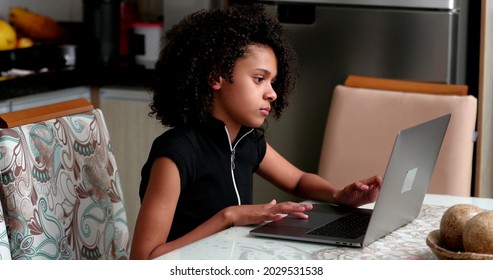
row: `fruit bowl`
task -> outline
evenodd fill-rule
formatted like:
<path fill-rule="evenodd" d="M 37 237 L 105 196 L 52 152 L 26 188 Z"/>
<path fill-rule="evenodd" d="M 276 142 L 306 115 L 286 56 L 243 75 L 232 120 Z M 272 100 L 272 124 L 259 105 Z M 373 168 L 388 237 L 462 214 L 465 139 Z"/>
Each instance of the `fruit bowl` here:
<path fill-rule="evenodd" d="M 8 50 L 0 51 L 0 71 L 6 71 L 15 68 L 29 70 L 38 70 L 45 67 L 48 68 L 59 68 L 65 65 L 65 61 L 63 57 L 62 51 L 58 45 L 45 43 L 47 44 L 37 44 L 28 48 L 20 48 L 12 50 Z"/>
<path fill-rule="evenodd" d="M 437 257 L 438 259 L 447 260 L 493 260 L 493 254 L 483 254 L 468 252 L 458 252 L 450 251 L 443 247 L 441 240 L 440 234 L 440 230 L 434 230 L 427 235 L 426 243 Z"/>

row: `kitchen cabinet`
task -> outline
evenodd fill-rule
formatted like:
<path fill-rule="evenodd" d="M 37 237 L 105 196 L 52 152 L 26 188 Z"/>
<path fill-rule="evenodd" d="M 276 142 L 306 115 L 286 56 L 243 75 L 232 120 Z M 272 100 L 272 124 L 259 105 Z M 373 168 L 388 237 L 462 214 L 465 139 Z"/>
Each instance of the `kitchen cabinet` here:
<path fill-rule="evenodd" d="M 11 98 L 0 100 L 0 114 L 4 113 L 32 108 L 62 102 L 79 98 L 85 98 L 91 102 L 91 92 L 90 87 L 84 86 L 79 86 L 81 87 L 76 87 L 57 90 L 28 95 L 20 97 Z"/>
<path fill-rule="evenodd" d="M 118 167 L 127 215 L 130 237 L 132 239 L 136 220 L 140 206 L 139 189 L 141 168 L 146 160 L 151 146 L 154 139 L 166 129 L 155 119 L 148 116 L 151 97 L 144 89 L 136 88 L 120 88 L 102 87 L 99 91 L 99 105 L 104 115 L 109 132 Z"/>
<path fill-rule="evenodd" d="M 10 111 L 10 102 L 8 101 L 3 101 L 1 102 L 0 103 L 0 114 L 6 113 Z"/>
<path fill-rule="evenodd" d="M 80 98 L 86 98 L 87 100 L 91 100 L 91 92 L 89 87 L 83 86 L 78 87 L 70 88 L 36 94 L 15 98 L 9 99 L 2 102 L 4 103 L 0 103 L 0 111 L 3 107 L 2 104 L 5 103 L 8 107 L 8 111 L 15 111 L 27 109 L 51 104 L 75 99 Z"/>

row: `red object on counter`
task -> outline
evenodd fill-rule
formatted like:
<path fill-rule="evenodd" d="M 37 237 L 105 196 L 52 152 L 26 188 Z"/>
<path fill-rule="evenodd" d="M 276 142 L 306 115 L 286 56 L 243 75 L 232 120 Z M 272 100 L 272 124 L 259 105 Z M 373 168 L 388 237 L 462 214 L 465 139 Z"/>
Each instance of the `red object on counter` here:
<path fill-rule="evenodd" d="M 129 56 L 129 31 L 134 23 L 140 20 L 139 16 L 139 12 L 137 3 L 132 1 L 122 1 L 120 9 L 120 34 L 119 39 L 120 37 L 119 48 L 119 56 Z"/>

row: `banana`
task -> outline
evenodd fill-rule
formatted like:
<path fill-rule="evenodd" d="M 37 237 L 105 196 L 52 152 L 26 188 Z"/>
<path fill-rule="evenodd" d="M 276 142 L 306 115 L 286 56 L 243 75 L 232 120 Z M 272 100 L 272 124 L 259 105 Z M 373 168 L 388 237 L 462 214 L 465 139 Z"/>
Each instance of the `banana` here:
<path fill-rule="evenodd" d="M 63 28 L 54 20 L 49 17 L 39 14 L 30 11 L 25 8 L 21 7 L 11 7 L 9 15 L 9 20 L 16 30 L 24 36 L 34 39 L 43 40 L 56 40 L 62 38 L 64 34 Z"/>
<path fill-rule="evenodd" d="M 0 51 L 3 50 L 11 50 L 15 48 L 16 48 L 17 38 L 17 34 L 15 30 L 9 23 L 5 21 L 0 19 Z"/>
<path fill-rule="evenodd" d="M 25 48 L 32 47 L 34 45 L 34 41 L 30 38 L 26 37 L 18 37 L 17 39 L 16 48 Z"/>

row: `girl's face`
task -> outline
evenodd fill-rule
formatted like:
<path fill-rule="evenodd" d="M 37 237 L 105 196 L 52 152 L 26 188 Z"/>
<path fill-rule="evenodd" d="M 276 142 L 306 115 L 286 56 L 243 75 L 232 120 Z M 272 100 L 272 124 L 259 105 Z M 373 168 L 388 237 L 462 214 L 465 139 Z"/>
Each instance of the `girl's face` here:
<path fill-rule="evenodd" d="M 233 83 L 230 83 L 222 77 L 212 85 L 214 96 L 212 115 L 225 123 L 233 140 L 242 125 L 255 128 L 261 126 L 271 111 L 271 102 L 275 100 L 277 96 L 272 86 L 275 80 L 277 73 L 277 59 L 273 51 L 270 47 L 262 45 L 250 45 L 245 52 L 245 56 L 237 60 L 233 72 Z"/>

